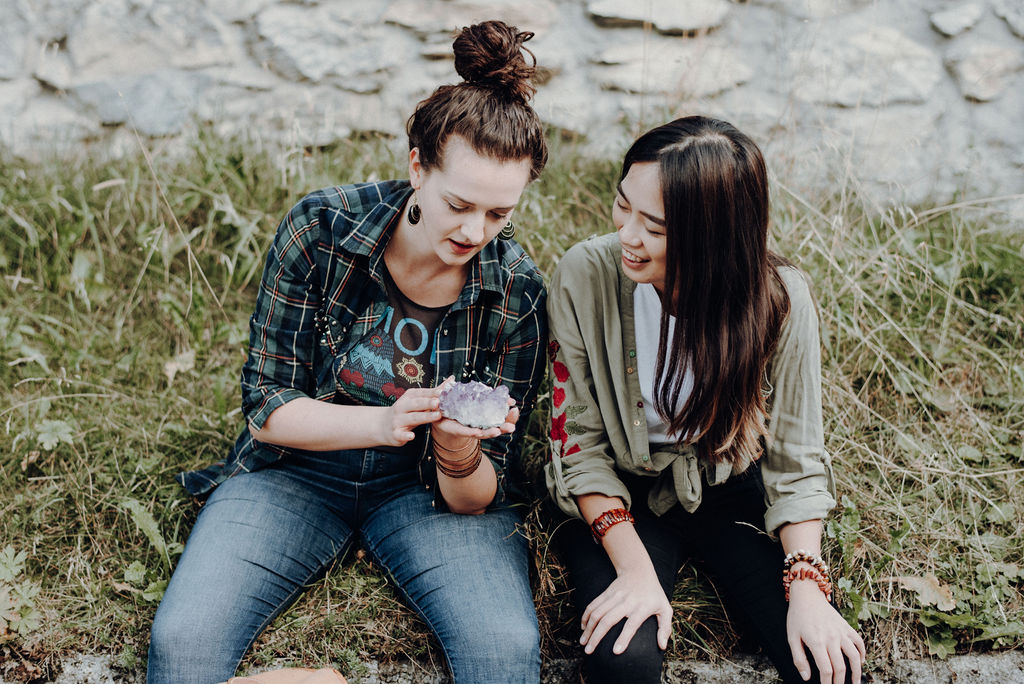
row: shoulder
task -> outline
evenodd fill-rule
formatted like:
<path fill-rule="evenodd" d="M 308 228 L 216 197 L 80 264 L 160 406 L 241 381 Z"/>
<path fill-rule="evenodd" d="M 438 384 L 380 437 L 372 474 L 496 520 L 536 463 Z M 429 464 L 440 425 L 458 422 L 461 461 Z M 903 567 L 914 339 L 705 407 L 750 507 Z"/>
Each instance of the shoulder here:
<path fill-rule="evenodd" d="M 570 247 L 562 257 L 555 270 L 555 281 L 563 284 L 563 287 L 570 287 L 576 289 L 586 284 L 596 285 L 605 282 L 616 282 L 618 278 L 618 253 L 620 249 L 617 235 L 613 233 L 589 238 Z"/>
<path fill-rule="evenodd" d="M 531 308 L 540 304 L 546 293 L 546 287 L 543 275 L 533 260 L 515 240 L 492 240 L 493 249 L 488 249 L 481 253 L 481 258 L 494 259 L 502 282 L 502 289 L 507 299 L 516 298 L 524 302 L 528 302 L 533 306 L 522 309 Z"/>

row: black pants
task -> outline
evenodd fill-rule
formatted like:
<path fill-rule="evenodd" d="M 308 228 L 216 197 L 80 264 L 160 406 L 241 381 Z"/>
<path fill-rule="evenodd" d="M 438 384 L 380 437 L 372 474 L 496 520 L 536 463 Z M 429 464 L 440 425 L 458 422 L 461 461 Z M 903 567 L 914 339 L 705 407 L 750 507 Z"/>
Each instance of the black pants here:
<path fill-rule="evenodd" d="M 784 553 L 780 544 L 763 532 L 765 507 L 760 469 L 756 465 L 742 475 L 732 477 L 720 486 L 704 486 L 701 505 L 692 515 L 678 505 L 658 518 L 646 506 L 649 479 L 622 477 L 632 493 L 636 529 L 652 561 L 665 594 L 671 598 L 677 574 L 685 559 L 694 560 L 716 584 L 730 618 L 743 633 L 762 646 L 786 683 L 803 682 L 793 664 L 786 631 L 787 606 L 781 580 Z M 657 622 L 653 616 L 642 625 L 623 654 L 615 656 L 611 649 L 625 622 L 625 618 L 609 631 L 592 654 L 584 658 L 584 672 L 588 684 L 630 682 L 655 684 L 661 681 L 663 654 L 656 642 Z M 559 525 L 553 540 L 567 566 L 575 589 L 573 598 L 579 614 L 616 579 L 616 572 L 603 548 L 593 542 L 588 525 L 577 519 Z M 813 673 L 810 682 L 818 681 L 818 672 L 808 652 Z"/>

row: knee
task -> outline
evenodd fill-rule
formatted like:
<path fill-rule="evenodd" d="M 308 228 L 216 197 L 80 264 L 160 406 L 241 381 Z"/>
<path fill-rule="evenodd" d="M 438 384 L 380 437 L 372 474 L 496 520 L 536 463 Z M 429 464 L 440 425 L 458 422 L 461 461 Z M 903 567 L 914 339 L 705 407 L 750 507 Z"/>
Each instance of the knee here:
<path fill-rule="evenodd" d="M 521 670 L 531 672 L 536 668 L 539 677 L 540 653 L 540 637 L 536 621 L 512 619 L 499 615 L 486 626 L 458 633 L 457 638 L 445 640 L 444 646 L 454 670 L 460 670 L 459 664 L 475 668 L 492 669 L 496 672 L 507 672 L 509 677 L 508 681 L 529 681 L 529 677 L 516 677 L 511 675 Z M 474 676 L 467 679 L 472 681 Z"/>
<path fill-rule="evenodd" d="M 585 656 L 584 661 L 585 680 L 590 684 L 625 682 L 656 684 L 661 681 L 661 673 L 664 655 L 656 642 L 656 630 L 649 630 L 642 628 L 636 633 L 625 651 L 620 654 L 613 653 L 612 648 L 620 630 L 618 626 L 604 638 L 592 654 Z"/>

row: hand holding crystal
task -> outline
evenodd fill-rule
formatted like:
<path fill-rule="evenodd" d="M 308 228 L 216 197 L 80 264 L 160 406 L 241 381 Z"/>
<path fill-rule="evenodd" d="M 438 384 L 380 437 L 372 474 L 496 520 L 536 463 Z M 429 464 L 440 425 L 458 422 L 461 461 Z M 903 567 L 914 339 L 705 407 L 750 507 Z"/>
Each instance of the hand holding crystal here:
<path fill-rule="evenodd" d="M 378 431 L 381 436 L 380 444 L 390 446 L 402 446 L 414 438 L 413 428 L 423 424 L 434 423 L 442 419 L 439 407 L 440 388 L 411 388 L 404 392 L 396 401 L 382 413 Z"/>
<path fill-rule="evenodd" d="M 444 447 L 453 450 L 465 448 L 471 439 L 487 439 L 514 432 L 519 416 L 519 410 L 505 387 L 491 389 L 480 383 L 457 383 L 450 376 L 438 388 L 442 418 L 432 425 L 433 439 Z"/>

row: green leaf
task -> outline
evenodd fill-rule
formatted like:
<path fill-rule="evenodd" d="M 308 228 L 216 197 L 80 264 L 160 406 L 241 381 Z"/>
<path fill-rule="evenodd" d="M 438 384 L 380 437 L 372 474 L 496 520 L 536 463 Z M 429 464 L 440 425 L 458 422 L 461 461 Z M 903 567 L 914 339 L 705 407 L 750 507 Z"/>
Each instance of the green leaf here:
<path fill-rule="evenodd" d="M 60 443 L 65 442 L 69 444 L 73 443 L 72 428 L 68 423 L 62 420 L 44 420 L 36 428 L 38 441 L 44 450 L 51 451 Z"/>
<path fill-rule="evenodd" d="M 145 580 L 146 568 L 140 561 L 136 560 L 129 565 L 124 574 L 125 581 L 130 584 L 140 587 Z"/>
<path fill-rule="evenodd" d="M 1017 638 L 1024 637 L 1024 623 L 1019 621 L 1015 621 L 1007 624 L 998 626 L 992 625 L 986 625 L 981 634 L 970 640 L 973 642 L 994 640 L 1003 637 L 1012 637 Z"/>
<path fill-rule="evenodd" d="M 13 546 L 9 545 L 0 550 L 0 581 L 13 584 L 16 577 L 23 571 L 27 555 L 25 551 L 15 553 Z"/>
<path fill-rule="evenodd" d="M 167 546 L 160 532 L 158 524 L 152 515 L 139 501 L 132 499 L 126 499 L 122 504 L 128 511 L 132 519 L 140 530 L 148 539 L 153 547 L 166 559 L 167 557 Z"/>
<path fill-rule="evenodd" d="M 945 633 L 939 633 L 929 632 L 928 637 L 928 645 L 929 653 L 942 659 L 946 659 L 955 652 L 956 643 L 956 639 Z"/>
<path fill-rule="evenodd" d="M 23 606 L 19 612 L 18 618 L 9 622 L 11 626 L 20 636 L 25 636 L 41 627 L 42 618 L 41 614 L 36 610 L 34 606 Z"/>
<path fill-rule="evenodd" d="M 158 580 L 150 583 L 143 592 L 142 596 L 145 601 L 152 602 L 159 602 L 162 598 L 167 586 L 168 582 L 167 580 Z"/>

